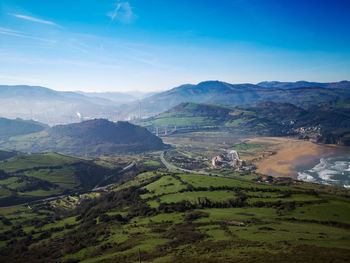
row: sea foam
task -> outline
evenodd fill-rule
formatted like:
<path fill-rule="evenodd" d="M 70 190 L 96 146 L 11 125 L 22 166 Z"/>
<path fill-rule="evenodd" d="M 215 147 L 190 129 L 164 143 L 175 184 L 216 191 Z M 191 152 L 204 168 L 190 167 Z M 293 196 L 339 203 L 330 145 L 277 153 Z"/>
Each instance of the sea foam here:
<path fill-rule="evenodd" d="M 341 185 L 348 188 L 350 187 L 350 156 L 340 156 L 342 157 L 321 158 L 318 164 L 311 168 L 299 171 L 298 174 L 298 180 L 309 182 L 313 182 L 325 184 L 336 185 Z"/>

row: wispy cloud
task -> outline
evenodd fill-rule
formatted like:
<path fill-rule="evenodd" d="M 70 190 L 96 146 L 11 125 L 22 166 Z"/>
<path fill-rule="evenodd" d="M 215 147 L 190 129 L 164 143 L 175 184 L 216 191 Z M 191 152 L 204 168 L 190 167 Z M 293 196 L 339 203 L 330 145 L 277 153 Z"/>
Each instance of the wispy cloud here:
<path fill-rule="evenodd" d="M 28 35 L 20 31 L 18 31 L 11 29 L 0 27 L 0 34 L 5 35 L 11 36 L 14 37 L 30 39 L 40 41 L 51 43 L 56 43 L 56 41 L 54 40 L 41 38 Z"/>
<path fill-rule="evenodd" d="M 111 19 L 111 21 L 114 21 L 116 19 L 123 23 L 130 23 L 134 20 L 136 16 L 135 16 L 129 3 L 130 2 L 118 2 L 116 5 L 115 9 L 107 14 Z"/>
<path fill-rule="evenodd" d="M 16 33 L 20 33 L 17 31 L 12 29 L 1 27 L 0 28 L 0 32 Z"/>
<path fill-rule="evenodd" d="M 44 24 L 56 26 L 58 26 L 57 24 L 51 21 L 39 19 L 34 17 L 18 14 L 10 14 L 18 18 L 34 22 Z"/>

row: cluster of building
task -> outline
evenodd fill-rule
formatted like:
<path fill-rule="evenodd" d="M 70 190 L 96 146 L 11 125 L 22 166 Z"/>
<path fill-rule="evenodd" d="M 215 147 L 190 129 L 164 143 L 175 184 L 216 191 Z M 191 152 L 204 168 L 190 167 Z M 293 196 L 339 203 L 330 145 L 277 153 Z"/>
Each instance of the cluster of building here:
<path fill-rule="evenodd" d="M 321 130 L 319 126 L 315 126 L 311 127 L 305 127 L 295 128 L 293 131 L 298 134 L 313 134 L 320 135 L 320 130 Z"/>
<path fill-rule="evenodd" d="M 226 154 L 220 154 L 212 158 L 212 167 L 215 168 L 221 168 L 227 166 L 228 166 L 240 169 L 246 167 L 246 161 L 240 159 L 237 152 L 233 150 L 231 151 L 230 151 Z"/>

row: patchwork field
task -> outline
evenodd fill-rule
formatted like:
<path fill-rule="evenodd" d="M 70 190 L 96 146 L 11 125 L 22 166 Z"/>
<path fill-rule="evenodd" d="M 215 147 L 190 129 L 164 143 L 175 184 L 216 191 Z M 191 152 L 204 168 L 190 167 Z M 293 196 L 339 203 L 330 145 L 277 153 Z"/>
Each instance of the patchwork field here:
<path fill-rule="evenodd" d="M 127 166 L 127 161 L 116 160 L 114 163 L 108 160 L 100 159 L 95 160 L 78 158 L 54 153 L 32 154 L 19 154 L 14 156 L 9 156 L 0 161 L 0 206 L 5 206 L 27 202 L 52 196 L 66 194 L 72 192 L 76 192 L 85 191 L 93 188 L 106 177 L 115 174 L 117 175 L 123 165 Z"/>
<path fill-rule="evenodd" d="M 136 262 L 140 256 L 143 262 L 310 262 L 317 258 L 319 262 L 345 262 L 350 257 L 350 192 L 342 188 L 316 185 L 283 179 L 268 183 L 260 183 L 227 176 L 226 177 L 160 172 L 147 172 L 140 174 L 131 180 L 111 188 L 109 192 L 84 196 L 78 205 L 75 197 L 38 204 L 30 208 L 22 206 L 0 209 L 1 217 L 1 226 L 0 261 L 5 262 L 19 262 L 30 258 L 36 262 Z M 64 205 L 68 201 L 75 205 L 68 207 Z"/>

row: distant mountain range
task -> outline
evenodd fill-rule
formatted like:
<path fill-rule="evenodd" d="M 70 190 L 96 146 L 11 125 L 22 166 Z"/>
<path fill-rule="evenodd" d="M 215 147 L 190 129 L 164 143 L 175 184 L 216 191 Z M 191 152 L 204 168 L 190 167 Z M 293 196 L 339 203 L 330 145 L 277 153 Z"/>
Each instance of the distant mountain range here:
<path fill-rule="evenodd" d="M 257 84 L 259 86 L 269 88 L 280 88 L 285 89 L 305 87 L 320 87 L 330 89 L 344 89 L 349 90 L 350 88 L 350 81 L 344 81 L 327 83 L 311 82 L 304 81 L 290 82 L 269 81 L 264 81 L 266 82 L 261 82 Z"/>
<path fill-rule="evenodd" d="M 0 148 L 14 150 L 24 152 L 31 152 L 35 153 L 44 152 L 56 152 L 78 156 L 92 156 L 107 155 L 119 153 L 138 153 L 153 150 L 162 150 L 165 146 L 161 139 L 151 133 L 145 128 L 131 124 L 127 122 L 121 122 L 114 123 L 104 119 L 95 119 L 83 122 L 65 125 L 60 125 L 34 133 L 21 136 L 15 136 L 8 139 L 0 140 Z"/>
<path fill-rule="evenodd" d="M 71 123 L 97 118 L 105 118 L 113 121 L 139 118 L 140 113 L 142 118 L 153 116 L 169 109 L 183 102 L 210 103 L 218 103 L 231 106 L 244 105 L 252 105 L 266 101 L 270 101 L 279 103 L 288 102 L 300 107 L 304 108 L 324 102 L 332 101 L 341 98 L 350 97 L 350 81 L 345 81 L 330 83 L 320 83 L 303 81 L 293 82 L 263 82 L 256 84 L 232 84 L 219 81 L 206 81 L 195 85 L 187 84 L 162 92 L 154 94 L 142 94 L 135 92 L 128 94 L 116 92 L 98 92 L 94 93 L 76 92 L 61 92 L 42 87 L 30 86 L 0 86 L 0 107 L 1 117 L 12 118 L 33 119 L 51 125 Z"/>
<path fill-rule="evenodd" d="M 130 102 L 137 99 L 140 94 L 132 95 L 117 92 L 103 93 L 65 92 L 56 91 L 45 87 L 20 85 L 16 86 L 0 86 L 0 107 L 1 117 L 12 118 L 33 119 L 51 125 L 71 123 L 96 118 L 107 118 L 111 120 L 119 120 L 120 109 L 118 108 L 121 104 Z"/>
<path fill-rule="evenodd" d="M 142 114 L 146 117 L 154 115 L 165 111 L 183 102 L 210 103 L 218 103 L 231 106 L 242 105 L 252 105 L 267 101 L 282 103 L 287 102 L 304 108 L 324 102 L 346 97 L 350 97 L 350 82 L 346 81 L 331 83 L 318 83 L 302 81 L 298 82 L 262 82 L 256 85 L 252 84 L 233 84 L 217 81 L 207 81 L 194 85 L 188 84 L 177 87 L 167 91 L 156 94 L 141 101 Z M 139 105 L 135 103 L 124 106 L 124 117 L 132 113 L 137 114 Z"/>

